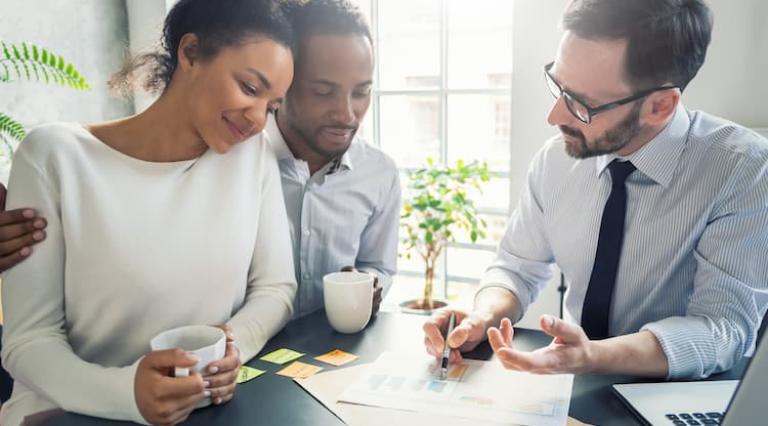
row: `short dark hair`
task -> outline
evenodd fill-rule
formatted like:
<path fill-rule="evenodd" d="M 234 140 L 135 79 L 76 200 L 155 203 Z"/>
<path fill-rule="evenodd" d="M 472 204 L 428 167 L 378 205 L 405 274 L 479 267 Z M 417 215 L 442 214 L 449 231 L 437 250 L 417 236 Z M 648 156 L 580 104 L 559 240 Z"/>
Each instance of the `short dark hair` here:
<path fill-rule="evenodd" d="M 319 35 L 360 35 L 365 37 L 373 44 L 370 28 L 363 14 L 357 6 L 347 0 L 293 0 L 285 3 L 285 9 L 292 23 L 294 30 L 294 35 L 297 41 L 297 49 L 301 49 L 301 42 L 312 36 Z M 300 55 L 297 51 L 297 60 Z"/>
<path fill-rule="evenodd" d="M 178 50 L 182 37 L 189 33 L 195 34 L 199 41 L 198 55 L 203 60 L 213 57 L 221 48 L 238 45 L 248 36 L 258 35 L 266 37 L 292 50 L 294 46 L 293 30 L 284 6 L 286 0 L 179 0 L 172 8 L 165 19 L 159 51 L 140 55 L 127 61 L 123 69 L 114 76 L 109 85 L 118 89 L 126 89 L 120 86 L 132 86 L 132 74 L 139 68 L 148 67 L 148 72 L 144 79 L 142 86 L 149 91 L 158 92 L 164 89 L 170 82 L 178 64 Z"/>
<path fill-rule="evenodd" d="M 711 37 L 713 22 L 712 14 L 708 6 L 701 0 L 573 0 L 568 6 L 562 19 L 563 28 L 582 38 L 590 39 L 627 40 L 625 66 L 629 83 L 638 90 L 671 82 L 683 90 L 694 77 L 704 62 Z"/>

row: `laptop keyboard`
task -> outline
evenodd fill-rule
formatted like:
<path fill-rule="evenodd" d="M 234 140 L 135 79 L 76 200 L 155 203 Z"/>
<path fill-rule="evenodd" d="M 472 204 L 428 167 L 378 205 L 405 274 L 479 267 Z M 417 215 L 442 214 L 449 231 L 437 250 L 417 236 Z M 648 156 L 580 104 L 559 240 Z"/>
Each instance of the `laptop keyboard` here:
<path fill-rule="evenodd" d="M 715 412 L 701 413 L 695 412 L 697 413 L 688 413 L 666 414 L 666 417 L 676 426 L 684 426 L 715 425 L 719 425 L 723 417 L 722 413 Z"/>

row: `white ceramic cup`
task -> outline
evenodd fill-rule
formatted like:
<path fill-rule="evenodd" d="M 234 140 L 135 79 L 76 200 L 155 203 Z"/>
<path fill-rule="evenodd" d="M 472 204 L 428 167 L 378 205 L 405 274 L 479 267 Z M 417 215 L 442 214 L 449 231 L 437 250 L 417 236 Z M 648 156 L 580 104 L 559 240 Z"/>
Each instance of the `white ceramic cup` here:
<path fill-rule="evenodd" d="M 226 336 L 223 330 L 216 327 L 203 325 L 194 325 L 175 328 L 161 333 L 154 337 L 150 342 L 151 350 L 155 351 L 179 348 L 197 357 L 199 361 L 191 370 L 202 374 L 209 363 L 224 358 L 226 350 Z M 190 368 L 175 367 L 175 377 L 190 376 Z M 206 406 L 212 402 L 209 397 L 199 403 L 198 408 Z"/>
<path fill-rule="evenodd" d="M 372 305 L 374 276 L 368 273 L 360 272 L 337 272 L 328 274 L 323 277 L 324 302 L 327 317 L 331 325 L 337 332 L 349 334 L 359 332 L 366 326 L 370 319 Z"/>

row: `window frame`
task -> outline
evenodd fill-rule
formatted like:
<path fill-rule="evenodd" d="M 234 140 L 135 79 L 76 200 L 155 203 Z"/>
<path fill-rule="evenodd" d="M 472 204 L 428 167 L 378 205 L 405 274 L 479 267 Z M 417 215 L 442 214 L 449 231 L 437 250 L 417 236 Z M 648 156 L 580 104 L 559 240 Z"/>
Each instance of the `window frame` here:
<path fill-rule="evenodd" d="M 451 95 L 501 95 L 507 97 L 510 114 L 512 114 L 512 90 L 511 77 L 508 87 L 496 88 L 469 88 L 453 89 L 448 87 L 449 76 L 448 61 L 448 51 L 450 30 L 448 14 L 449 2 L 445 0 L 438 0 L 440 9 L 439 29 L 440 87 L 429 89 L 404 89 L 396 90 L 380 88 L 380 75 L 381 63 L 379 50 L 374 48 L 375 64 L 370 113 L 371 117 L 373 144 L 381 148 L 381 101 L 384 96 L 417 96 L 422 95 L 437 96 L 439 100 L 439 114 L 438 119 L 440 147 L 438 161 L 443 164 L 447 162 L 449 145 L 448 134 L 448 100 Z M 478 271 L 478 276 L 470 277 L 448 274 L 449 248 L 489 251 L 495 253 L 497 249 L 496 245 L 476 243 L 451 242 L 441 255 L 441 269 L 436 272 L 436 281 L 442 284 L 435 287 L 441 289 L 440 297 L 449 298 L 448 287 L 450 283 L 478 284 L 483 271 Z M 493 208 L 478 208 L 480 214 L 502 217 L 506 220 L 510 216 L 514 202 L 512 198 L 512 178 L 513 156 L 512 129 L 510 124 L 507 137 L 510 151 L 510 159 L 506 170 L 491 170 L 490 177 L 506 179 L 509 186 L 509 203 L 505 209 Z M 378 45 L 380 39 L 379 26 L 379 6 L 383 0 L 358 0 L 359 5 L 367 4 L 363 11 L 368 10 L 374 47 Z M 424 271 L 406 270 L 399 270 L 397 274 L 412 277 L 423 277 Z M 407 172 L 414 169 L 400 168 L 404 184 L 407 184 Z M 509 16 L 509 23 L 513 24 L 513 16 Z"/>

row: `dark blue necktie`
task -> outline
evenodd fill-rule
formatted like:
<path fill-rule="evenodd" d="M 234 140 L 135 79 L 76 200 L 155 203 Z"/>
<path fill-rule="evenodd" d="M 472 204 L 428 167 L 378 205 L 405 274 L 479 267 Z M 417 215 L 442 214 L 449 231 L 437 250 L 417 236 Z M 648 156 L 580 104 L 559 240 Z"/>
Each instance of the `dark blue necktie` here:
<path fill-rule="evenodd" d="M 608 337 L 608 329 L 610 308 L 623 241 L 627 198 L 625 181 L 632 172 L 636 170 L 635 166 L 629 161 L 621 162 L 614 160 L 608 166 L 611 175 L 612 185 L 611 192 L 603 210 L 595 259 L 582 311 L 581 324 L 590 339 L 603 339 Z"/>

